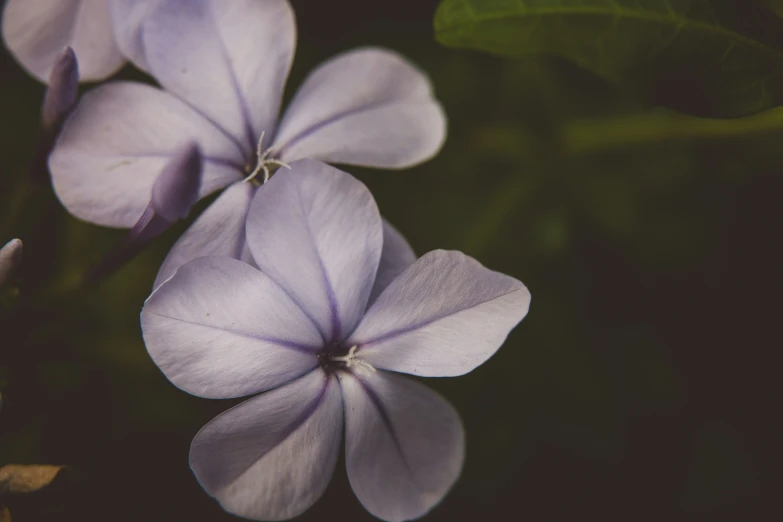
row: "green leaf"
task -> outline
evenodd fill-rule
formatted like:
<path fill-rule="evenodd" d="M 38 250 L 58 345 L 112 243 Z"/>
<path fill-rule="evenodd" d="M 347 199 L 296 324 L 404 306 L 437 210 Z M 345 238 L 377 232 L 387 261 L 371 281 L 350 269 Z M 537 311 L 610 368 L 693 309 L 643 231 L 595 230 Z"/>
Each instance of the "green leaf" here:
<path fill-rule="evenodd" d="M 759 7 L 743 1 L 734 3 L 720 0 L 443 0 L 435 16 L 435 29 L 438 40 L 447 46 L 474 48 L 512 57 L 534 54 L 547 54 L 567 59 L 612 81 L 638 85 L 651 102 L 703 116 L 733 117 L 752 114 L 783 103 L 783 47 L 779 40 L 783 32 L 783 23 Z"/>
<path fill-rule="evenodd" d="M 574 120 L 565 124 L 561 130 L 561 142 L 565 152 L 578 154 L 597 152 L 631 146 L 671 142 L 698 141 L 725 141 L 757 136 L 770 135 L 778 136 L 783 140 L 783 108 L 775 108 L 751 116 L 727 120 L 695 117 L 662 110 L 604 118 Z"/>

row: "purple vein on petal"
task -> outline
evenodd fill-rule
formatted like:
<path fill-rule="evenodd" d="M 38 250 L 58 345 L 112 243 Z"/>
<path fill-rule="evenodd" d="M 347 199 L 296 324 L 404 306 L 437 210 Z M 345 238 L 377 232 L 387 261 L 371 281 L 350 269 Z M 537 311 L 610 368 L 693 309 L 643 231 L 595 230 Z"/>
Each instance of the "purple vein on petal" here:
<path fill-rule="evenodd" d="M 244 165 L 241 165 L 232 160 L 224 158 L 211 156 L 203 156 L 202 160 L 206 163 L 210 163 L 214 165 L 229 167 L 237 170 L 240 176 L 244 169 Z M 121 157 L 136 158 L 153 158 L 170 159 L 173 155 L 169 152 L 143 152 L 145 153 L 122 154 L 116 155 Z"/>
<path fill-rule="evenodd" d="M 428 320 L 393 331 L 374 339 L 366 341 L 352 340 L 352 342 L 358 345 L 357 352 L 364 348 L 380 342 L 387 341 L 427 326 L 441 320 L 465 311 L 487 304 L 504 297 L 522 288 L 517 288 L 488 300 L 481 302 L 469 307 L 441 314 Z"/>
<path fill-rule="evenodd" d="M 371 385 L 362 380 L 357 374 L 349 373 L 357 381 L 368 396 L 378 412 L 385 426 L 389 433 L 396 450 L 398 452 L 412 483 L 413 483 L 420 489 L 424 490 L 426 488 L 421 488 L 418 483 L 403 450 L 400 440 L 387 411 L 381 399 L 376 392 L 372 389 Z"/>
<path fill-rule="evenodd" d="M 323 387 L 319 394 L 304 408 L 300 417 L 290 425 L 290 429 L 282 433 L 276 442 L 270 448 L 276 448 L 301 427 L 323 402 L 329 386 L 332 385 L 332 378 L 328 375 L 324 373 L 324 382 Z M 236 476 L 239 478 L 251 468 L 255 463 L 266 455 L 266 453 L 254 460 L 240 473 Z M 293 382 L 292 380 L 275 389 L 278 389 L 288 383 Z M 299 378 L 305 378 L 309 373 Z"/>
<path fill-rule="evenodd" d="M 187 100 L 172 93 L 169 93 L 178 100 L 186 105 L 201 117 L 207 121 L 235 146 L 240 155 L 248 161 L 252 159 L 255 152 L 255 144 L 248 148 L 250 149 L 244 147 L 237 137 L 235 136 L 196 106 Z M 240 168 L 244 170 L 244 165 Z"/>
<path fill-rule="evenodd" d="M 335 341 L 337 336 L 341 335 L 342 326 L 339 314 L 338 305 L 334 290 L 328 276 L 327 271 L 317 247 L 310 225 L 309 220 L 305 219 L 305 222 L 308 234 L 314 246 L 321 274 L 326 287 L 327 297 L 329 304 L 332 330 L 331 341 Z M 303 216 L 307 216 L 304 205 L 302 200 L 301 191 L 297 190 L 300 206 Z"/>
<path fill-rule="evenodd" d="M 179 318 L 169 316 L 155 312 L 148 312 L 151 314 L 162 318 L 180 322 L 196 326 L 218 330 L 235 335 L 246 338 L 277 345 L 281 347 L 307 354 L 313 354 L 322 348 L 320 346 L 312 347 L 288 340 L 269 337 L 264 337 L 252 334 L 239 332 L 218 326 L 198 323 Z"/>
<path fill-rule="evenodd" d="M 214 30 L 218 36 L 218 40 L 220 44 L 220 50 L 228 69 L 232 87 L 238 103 L 240 112 L 243 118 L 245 138 L 251 152 L 255 150 L 257 145 L 254 138 L 254 131 L 251 123 L 252 119 L 246 100 L 241 90 L 230 58 L 221 34 L 216 25 Z"/>
<path fill-rule="evenodd" d="M 283 158 L 285 150 L 291 147 L 304 139 L 309 137 L 316 132 L 340 120 L 362 112 L 376 110 L 392 106 L 398 103 L 416 101 L 415 98 L 410 100 L 404 100 L 386 101 L 364 105 L 357 108 L 348 110 L 337 114 L 312 125 L 290 139 L 285 143 L 276 147 L 278 156 Z M 426 101 L 424 98 L 420 101 Z"/>

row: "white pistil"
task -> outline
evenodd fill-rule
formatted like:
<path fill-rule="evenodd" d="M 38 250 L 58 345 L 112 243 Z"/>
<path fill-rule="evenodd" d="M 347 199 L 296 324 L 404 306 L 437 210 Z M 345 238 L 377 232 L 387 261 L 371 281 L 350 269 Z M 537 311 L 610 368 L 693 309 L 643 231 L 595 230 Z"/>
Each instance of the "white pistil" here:
<path fill-rule="evenodd" d="M 242 181 L 247 182 L 251 182 L 261 171 L 264 174 L 262 184 L 266 183 L 269 179 L 271 175 L 270 166 L 284 167 L 290 169 L 289 165 L 279 160 L 269 157 L 274 153 L 274 149 L 270 147 L 270 148 L 264 151 L 262 147 L 265 132 L 262 132 L 257 145 L 257 160 L 255 169 Z"/>
<path fill-rule="evenodd" d="M 343 356 L 337 356 L 331 357 L 332 361 L 337 361 L 345 363 L 348 369 L 355 367 L 363 368 L 371 371 L 372 372 L 376 372 L 376 370 L 372 365 L 356 356 L 357 345 L 353 345 L 350 349 L 347 355 Z"/>

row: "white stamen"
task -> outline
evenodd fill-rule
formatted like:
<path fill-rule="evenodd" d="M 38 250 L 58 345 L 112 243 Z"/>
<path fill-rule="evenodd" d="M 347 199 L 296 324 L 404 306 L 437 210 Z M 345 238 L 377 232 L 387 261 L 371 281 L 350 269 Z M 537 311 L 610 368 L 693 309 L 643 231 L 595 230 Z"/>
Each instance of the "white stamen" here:
<path fill-rule="evenodd" d="M 257 161 L 255 169 L 242 181 L 248 182 L 254 179 L 260 172 L 264 172 L 262 184 L 267 182 L 271 175 L 270 166 L 284 167 L 290 169 L 289 165 L 279 160 L 268 157 L 276 151 L 271 147 L 264 151 L 262 147 L 265 132 L 262 132 L 257 145 Z"/>
<path fill-rule="evenodd" d="M 376 373 L 376 369 L 372 365 L 356 356 L 357 345 L 353 345 L 346 356 L 339 356 L 331 357 L 332 361 L 338 361 L 346 363 L 346 367 L 350 369 L 354 367 L 366 369 Z"/>

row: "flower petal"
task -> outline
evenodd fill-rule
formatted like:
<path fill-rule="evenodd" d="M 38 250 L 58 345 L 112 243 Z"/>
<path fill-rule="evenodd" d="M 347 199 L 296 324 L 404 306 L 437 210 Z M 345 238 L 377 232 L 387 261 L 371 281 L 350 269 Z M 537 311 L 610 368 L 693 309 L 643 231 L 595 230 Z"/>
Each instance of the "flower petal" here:
<path fill-rule="evenodd" d="M 400 56 L 387 50 L 368 48 L 344 53 L 323 64 L 308 77 L 295 96 L 281 123 L 274 147 L 284 162 L 309 157 L 329 162 L 388 168 L 404 168 L 423 162 L 436 154 L 445 140 L 445 117 L 439 103 L 432 97 L 432 88 L 426 76 Z"/>
<path fill-rule="evenodd" d="M 122 54 L 141 70 L 148 71 L 149 67 L 146 60 L 142 38 L 142 25 L 147 16 L 153 12 L 163 0 L 109 0 L 111 15 L 113 23 L 116 43 Z"/>
<path fill-rule="evenodd" d="M 200 196 L 204 196 L 241 177 L 243 160 L 235 146 L 213 125 L 175 97 L 158 89 L 138 83 L 122 82 L 99 87 L 86 94 L 66 122 L 49 161 L 55 191 L 67 209 L 81 219 L 102 225 L 128 228 L 134 225 L 149 203 L 152 188 L 158 175 L 180 146 L 189 141 L 195 141 L 200 145 L 204 156 L 204 168 Z"/>
<path fill-rule="evenodd" d="M 489 270 L 475 260 L 459 252 L 437 250 L 424 255 L 391 283 L 367 312 L 349 341 L 349 345 L 358 345 L 361 358 L 378 368 L 424 376 L 453 376 L 468 373 L 491 357 L 502 344 L 510 331 L 527 314 L 531 295 L 522 283 L 511 277 Z"/>
<path fill-rule="evenodd" d="M 196 220 L 177 241 L 170 251 L 159 270 L 154 286 L 156 288 L 172 276 L 178 268 L 189 261 L 206 256 L 225 256 L 239 259 L 252 264 L 252 258 L 247 247 L 245 237 L 245 218 L 256 190 L 250 183 L 234 183 L 225 190 Z"/>
<path fill-rule="evenodd" d="M 3 13 L 2 31 L 5 44 L 26 70 L 41 81 L 47 84 L 53 63 L 65 47 L 70 46 L 78 57 L 82 81 L 101 80 L 111 75 L 123 65 L 124 59 L 115 43 L 107 0 L 69 0 L 53 2 L 49 0 L 8 0 Z"/>
<path fill-rule="evenodd" d="M 191 446 L 190 459 L 191 467 L 203 488 L 220 502 L 224 509 L 239 516 L 260 520 L 282 520 L 292 518 L 306 511 L 323 493 L 333 473 L 338 455 L 342 428 L 342 409 L 340 389 L 335 380 L 318 371 L 314 371 L 294 382 L 246 401 L 215 418 L 197 434 Z"/>
<path fill-rule="evenodd" d="M 282 289 L 261 272 L 241 261 L 225 257 L 205 257 L 193 261 L 181 267 L 176 274 L 149 297 L 142 312 L 142 329 L 147 349 L 157 365 L 175 385 L 192 394 L 210 398 L 228 398 L 242 396 L 273 388 L 303 374 L 317 366 L 316 352 L 322 345 L 322 339 L 314 325 Z"/>
<path fill-rule="evenodd" d="M 257 266 L 289 293 L 316 322 L 327 341 L 340 341 L 353 330 L 366 306 L 378 266 L 383 243 L 381 219 L 376 205 L 368 189 L 355 178 L 326 164 L 313 160 L 303 160 L 291 165 L 291 170 L 281 169 L 259 190 L 252 203 L 247 218 L 246 232 L 249 247 Z"/>
<path fill-rule="evenodd" d="M 293 12 L 286 0 L 176 0 L 165 2 L 145 20 L 143 32 L 144 49 L 151 72 L 163 87 L 184 99 L 229 132 L 245 147 L 247 153 L 254 153 L 261 131 L 272 132 L 277 118 L 283 90 L 292 61 L 295 48 L 296 32 Z"/>
<path fill-rule="evenodd" d="M 368 304 L 369 307 L 390 283 L 416 261 L 417 257 L 407 241 L 389 222 L 383 219 L 383 247 L 379 265 L 375 281 Z"/>
<path fill-rule="evenodd" d="M 458 414 L 448 402 L 427 387 L 409 379 L 385 372 L 380 372 L 358 375 L 345 372 L 340 374 L 346 418 L 346 453 L 348 476 L 352 487 L 359 500 L 368 511 L 377 517 L 391 522 L 408 520 L 422 516 L 439 503 L 459 477 L 464 459 L 464 431 Z"/>

